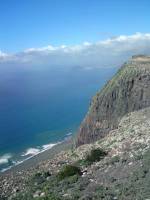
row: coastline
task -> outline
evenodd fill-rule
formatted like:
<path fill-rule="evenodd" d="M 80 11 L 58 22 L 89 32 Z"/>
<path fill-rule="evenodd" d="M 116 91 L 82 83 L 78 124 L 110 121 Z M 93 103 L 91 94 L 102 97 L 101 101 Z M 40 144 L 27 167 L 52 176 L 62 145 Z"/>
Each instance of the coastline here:
<path fill-rule="evenodd" d="M 22 162 L 21 162 L 2 172 L 0 172 L 0 176 L 3 177 L 8 176 L 8 175 L 13 173 L 14 174 L 19 172 L 20 171 L 27 171 L 34 167 L 38 166 L 39 163 L 52 159 L 54 156 L 62 151 L 68 150 L 68 149 L 72 148 L 73 144 L 73 136 L 70 136 L 64 140 L 53 145 L 52 147 L 42 151 L 37 154 L 30 157 L 26 159 Z"/>

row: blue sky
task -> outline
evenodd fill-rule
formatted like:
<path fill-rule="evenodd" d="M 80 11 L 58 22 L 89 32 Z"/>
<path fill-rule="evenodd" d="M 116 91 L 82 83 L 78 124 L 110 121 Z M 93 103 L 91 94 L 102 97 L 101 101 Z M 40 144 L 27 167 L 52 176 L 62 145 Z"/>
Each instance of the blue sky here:
<path fill-rule="evenodd" d="M 55 46 L 64 44 L 67 45 L 73 45 L 82 43 L 85 41 L 94 42 L 108 38 L 121 35 L 131 35 L 137 32 L 148 33 L 150 32 L 150 28 L 149 24 L 150 20 L 150 16 L 149 12 L 150 4 L 150 0 L 127 0 L 125 1 L 117 0 L 49 0 L 0 0 L 0 17 L 1 21 L 0 26 L 0 50 L 9 53 L 22 51 L 29 48 L 37 48 L 49 45 L 50 44 Z"/>

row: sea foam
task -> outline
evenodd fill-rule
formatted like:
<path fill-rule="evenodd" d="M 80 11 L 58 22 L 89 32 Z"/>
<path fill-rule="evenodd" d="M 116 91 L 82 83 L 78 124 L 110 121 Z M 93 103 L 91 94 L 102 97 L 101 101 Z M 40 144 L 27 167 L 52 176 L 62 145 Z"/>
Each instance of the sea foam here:
<path fill-rule="evenodd" d="M 44 151 L 48 150 L 57 145 L 63 142 L 62 140 L 60 143 L 60 141 L 56 143 L 54 143 L 46 144 L 40 147 L 32 148 L 32 147 L 27 149 L 21 156 L 22 157 L 24 157 L 23 160 L 13 161 L 12 159 L 12 164 L 14 164 L 10 166 L 1 170 L 0 171 L 0 172 L 4 172 L 10 169 L 15 166 L 19 165 L 24 162 L 30 159 L 39 154 L 44 152 Z M 0 157 L 0 164 L 6 164 L 8 163 L 10 158 L 12 158 L 12 155 L 10 154 L 6 154 Z"/>
<path fill-rule="evenodd" d="M 70 132 L 66 134 L 66 136 L 70 136 L 74 133 Z"/>
<path fill-rule="evenodd" d="M 10 158 L 12 158 L 12 155 L 10 154 L 5 154 L 2 156 L 0 156 L 0 164 L 7 164 L 8 163 Z"/>
<path fill-rule="evenodd" d="M 54 143 L 48 144 L 42 146 L 43 148 L 43 150 L 47 150 L 50 149 L 56 145 L 60 143 L 59 141 L 58 143 Z"/>
<path fill-rule="evenodd" d="M 60 143 L 61 142 L 56 142 L 58 143 L 52 143 L 43 145 L 42 147 L 33 148 L 29 148 L 25 151 L 26 152 L 21 155 L 23 156 L 34 156 L 39 154 L 45 151 L 50 149 L 56 145 Z"/>
<path fill-rule="evenodd" d="M 35 155 L 36 155 L 40 153 L 40 149 L 36 148 L 31 148 L 27 149 L 25 153 L 22 154 L 22 156 Z"/>

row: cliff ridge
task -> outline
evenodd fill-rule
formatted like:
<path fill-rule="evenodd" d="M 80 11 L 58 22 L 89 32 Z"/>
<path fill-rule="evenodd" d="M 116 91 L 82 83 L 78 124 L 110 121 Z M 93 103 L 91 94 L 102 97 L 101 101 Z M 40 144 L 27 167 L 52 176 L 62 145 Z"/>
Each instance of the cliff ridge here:
<path fill-rule="evenodd" d="M 134 56 L 120 68 L 116 75 L 104 86 L 102 90 L 97 93 L 93 98 L 88 112 L 79 129 L 77 140 L 77 146 L 79 146 L 86 143 L 90 143 L 95 141 L 105 136 L 112 130 L 117 128 L 121 118 L 126 114 L 140 109 L 145 108 L 150 106 L 150 57 L 142 55 Z"/>

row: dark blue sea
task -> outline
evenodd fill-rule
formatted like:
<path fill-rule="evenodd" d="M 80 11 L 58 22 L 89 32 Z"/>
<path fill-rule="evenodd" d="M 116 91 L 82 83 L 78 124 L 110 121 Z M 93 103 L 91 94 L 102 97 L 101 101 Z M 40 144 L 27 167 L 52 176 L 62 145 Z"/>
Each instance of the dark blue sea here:
<path fill-rule="evenodd" d="M 30 67 L 25 68 L 20 66 L 15 67 L 9 65 L 5 68 L 1 67 L 0 72 L 1 76 L 0 81 L 0 170 L 3 170 L 41 152 L 46 149 L 51 148 L 52 145 L 65 139 L 68 135 L 75 134 L 88 109 L 92 97 L 112 76 L 117 70 L 113 68 L 89 69 L 82 69 L 78 67 L 67 69 L 65 67 L 51 68 L 47 67 L 42 69 L 37 69 Z"/>

